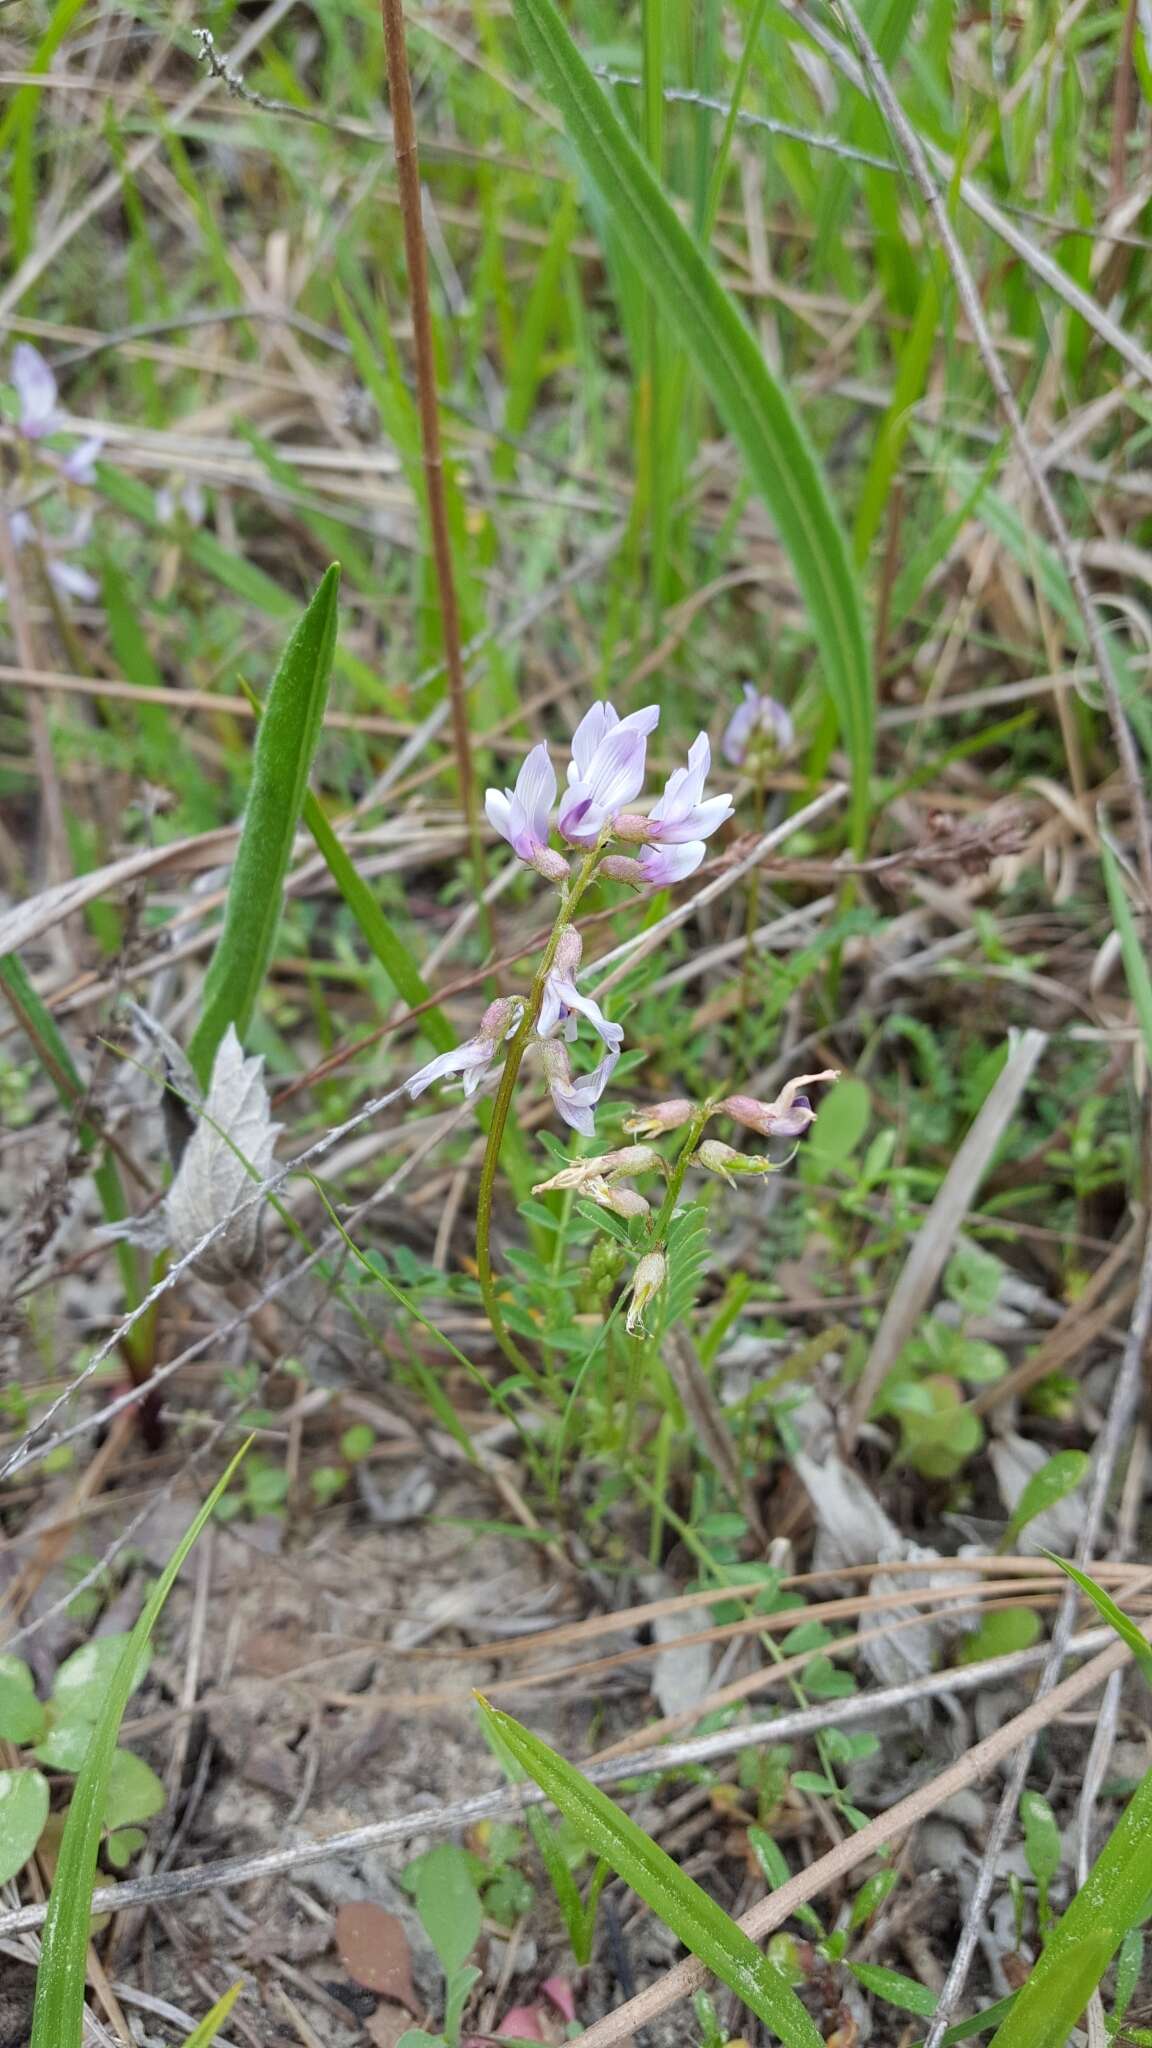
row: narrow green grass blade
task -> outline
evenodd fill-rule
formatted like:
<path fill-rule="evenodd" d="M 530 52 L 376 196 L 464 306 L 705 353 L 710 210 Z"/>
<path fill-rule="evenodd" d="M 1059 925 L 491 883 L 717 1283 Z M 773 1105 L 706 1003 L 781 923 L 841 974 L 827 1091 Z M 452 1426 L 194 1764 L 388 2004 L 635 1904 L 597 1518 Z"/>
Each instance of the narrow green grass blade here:
<path fill-rule="evenodd" d="M 182 1565 L 234 1475 L 248 1448 L 244 1445 L 215 1486 L 158 1579 L 129 1638 L 107 1692 L 76 1782 L 61 1842 L 58 1864 L 46 1915 L 30 2048 L 81 2048 L 90 1909 L 108 1782 L 120 1725 L 137 1674 L 140 1658 Z"/>
<path fill-rule="evenodd" d="M 738 444 L 783 540 L 809 611 L 822 658 L 827 688 L 851 762 L 854 841 L 861 844 L 868 822 L 868 782 L 873 753 L 874 691 L 863 605 L 846 537 L 807 432 L 788 394 L 772 375 L 746 322 L 669 202 L 577 48 L 553 0 L 514 0 L 514 12 L 534 69 L 562 112 L 567 132 L 636 273 L 643 279 L 659 307 L 662 320 L 692 358 L 722 420 Z"/>
<path fill-rule="evenodd" d="M 1152 1062 L 1152 976 L 1126 892 L 1118 860 L 1106 838 L 1101 839 L 1101 859 L 1114 925 L 1120 941 L 1125 972 L 1142 1033 L 1147 1057 Z"/>
<path fill-rule="evenodd" d="M 1071 1579 L 1094 1605 L 1104 1621 L 1108 1623 L 1132 1651 L 1147 1680 L 1152 1684 L 1152 1644 L 1137 1625 L 1093 1578 L 1071 1562 L 1050 1551 L 1043 1552 Z M 1148 1886 L 1152 1891 L 1152 1874 Z"/>
<path fill-rule="evenodd" d="M 0 957 L 0 987 L 12 1011 L 35 1050 L 65 1109 L 72 1113 L 83 1101 L 86 1089 L 55 1019 L 42 1001 L 17 954 Z M 82 1118 L 76 1125 L 76 1138 L 84 1152 L 97 1154 L 92 1175 L 107 1223 L 119 1223 L 128 1213 L 119 1170 L 114 1158 L 104 1151 L 100 1134 L 90 1121 Z M 142 1295 L 134 1248 L 128 1243 L 117 1244 L 117 1257 L 127 1307 L 134 1308 Z M 129 1334 L 129 1349 L 136 1349 Z"/>
<path fill-rule="evenodd" d="M 939 298 L 933 277 L 926 277 L 912 331 L 900 344 L 892 400 L 877 433 L 869 466 L 860 493 L 853 533 L 853 544 L 856 562 L 863 566 L 883 518 L 903 448 L 912 424 L 912 409 L 923 395 L 937 338 L 939 315 Z"/>
<path fill-rule="evenodd" d="M 480 1699 L 478 1704 L 490 1731 L 580 1832 L 587 1842 L 691 1950 L 762 2019 L 788 2048 L 822 2048 L 822 2036 L 783 1977 L 727 1914 L 655 1843 L 616 1804 L 538 1738 L 506 1714 Z"/>
<path fill-rule="evenodd" d="M 414 1010 L 430 1000 L 430 992 L 418 971 L 407 947 L 397 934 L 340 841 L 313 791 L 306 790 L 301 814 L 341 894 L 378 961 L 401 998 Z M 456 1044 L 456 1034 L 439 1007 L 423 1012 L 416 1022 L 437 1051 L 446 1051 Z M 262 702 L 240 677 L 238 683 L 259 717 L 263 712 Z"/>
<path fill-rule="evenodd" d="M 209 2048 L 228 2016 L 244 1988 L 243 1981 L 240 1980 L 229 1988 L 205 2016 L 185 2042 L 185 2048 Z"/>
<path fill-rule="evenodd" d="M 188 1048 L 189 1059 L 204 1087 L 208 1085 L 216 1052 L 230 1023 L 242 1038 L 264 979 L 280 915 L 284 880 L 322 722 L 337 630 L 339 565 L 329 568 L 289 642 L 272 683 L 256 738 L 251 789 L 229 889 L 223 928 L 206 975 L 201 1016 Z"/>
<path fill-rule="evenodd" d="M 1152 1876 L 1148 1845 L 1152 1832 L 1152 1770 L 1145 1775 L 1083 1885 L 1050 1934 L 1038 1961 L 1016 1998 L 1010 2013 L 995 2033 L 990 2048 L 1062 2048 L 1128 1930 L 1147 1912 Z"/>

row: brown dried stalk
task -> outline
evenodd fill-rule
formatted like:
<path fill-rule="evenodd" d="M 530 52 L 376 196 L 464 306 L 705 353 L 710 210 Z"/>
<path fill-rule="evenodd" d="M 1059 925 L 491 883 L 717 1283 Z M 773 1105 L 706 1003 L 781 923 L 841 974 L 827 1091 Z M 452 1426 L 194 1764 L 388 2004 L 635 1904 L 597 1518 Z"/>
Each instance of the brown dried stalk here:
<path fill-rule="evenodd" d="M 459 613 L 447 512 L 419 163 L 402 0 L 380 0 L 387 58 L 395 162 L 403 225 L 413 329 L 418 403 L 430 538 L 439 599 L 457 771 L 480 913 L 489 947 L 492 942 L 491 910 L 485 899 L 486 869 L 472 766 L 471 737 L 466 698 Z"/>

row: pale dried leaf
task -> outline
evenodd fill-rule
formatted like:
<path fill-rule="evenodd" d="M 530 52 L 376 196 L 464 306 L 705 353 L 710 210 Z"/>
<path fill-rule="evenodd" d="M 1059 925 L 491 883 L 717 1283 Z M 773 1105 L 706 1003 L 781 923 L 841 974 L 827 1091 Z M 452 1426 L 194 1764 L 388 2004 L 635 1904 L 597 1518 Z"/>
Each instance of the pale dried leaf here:
<path fill-rule="evenodd" d="M 255 1183 L 269 1177 L 280 1126 L 272 1122 L 261 1057 L 245 1058 L 234 1028 L 230 1026 L 217 1052 L 205 1105 L 165 1204 L 169 1243 L 177 1256 L 183 1256 L 226 1217 L 235 1220 L 203 1253 L 192 1268 L 203 1278 L 224 1284 L 251 1268 L 258 1248 L 262 1203 L 252 1201 Z"/>
<path fill-rule="evenodd" d="M 813 1562 L 817 1570 L 903 1558 L 906 1544 L 899 1531 L 857 1473 L 833 1453 L 819 1461 L 805 1453 L 794 1455 L 793 1466 L 809 1497 L 819 1527 Z"/>
<path fill-rule="evenodd" d="M 653 1661 L 651 1687 L 662 1713 L 668 1715 L 690 1712 L 706 1697 L 711 1687 L 712 1651 L 709 1644 L 682 1644 L 680 1639 L 707 1629 L 712 1618 L 706 1608 L 679 1610 L 656 1616 L 652 1624 L 653 1637 L 663 1646 Z M 654 1600 L 662 1598 L 672 1589 L 660 1574 L 648 1574 L 640 1580 L 645 1596 Z"/>

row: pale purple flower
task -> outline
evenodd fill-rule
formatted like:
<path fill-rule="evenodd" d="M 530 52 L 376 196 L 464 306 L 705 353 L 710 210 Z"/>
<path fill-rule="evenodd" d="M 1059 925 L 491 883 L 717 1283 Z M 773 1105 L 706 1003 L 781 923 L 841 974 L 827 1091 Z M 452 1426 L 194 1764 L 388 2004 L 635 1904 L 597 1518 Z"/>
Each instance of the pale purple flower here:
<path fill-rule="evenodd" d="M 745 684 L 743 700 L 728 723 L 721 744 L 721 750 L 726 760 L 736 766 L 742 765 L 754 740 L 759 738 L 781 754 L 793 746 L 795 736 L 793 722 L 785 707 L 770 697 L 762 694 L 751 684 Z"/>
<path fill-rule="evenodd" d="M 155 507 L 157 518 L 166 524 L 173 524 L 178 510 L 189 527 L 198 527 L 203 523 L 207 509 L 207 501 L 203 489 L 197 481 L 190 481 L 182 484 L 177 490 L 166 484 L 156 492 Z"/>
<path fill-rule="evenodd" d="M 769 1103 L 743 1094 L 735 1094 L 718 1102 L 717 1113 L 726 1115 L 765 1136 L 793 1138 L 803 1135 L 817 1118 L 804 1089 L 812 1083 L 829 1084 L 839 1079 L 839 1070 L 825 1070 L 818 1073 L 796 1076 L 786 1082 L 776 1098 Z"/>
<path fill-rule="evenodd" d="M 84 486 L 92 485 L 95 481 L 95 464 L 102 451 L 104 444 L 103 435 L 94 435 L 86 438 L 59 461 L 60 472 L 72 483 Z"/>
<path fill-rule="evenodd" d="M 20 408 L 18 425 L 20 433 L 27 439 L 39 439 L 59 425 L 57 384 L 51 368 L 39 350 L 29 342 L 18 342 L 13 349 L 10 364 L 10 380 L 16 392 Z"/>
<path fill-rule="evenodd" d="M 78 599 L 83 602 L 93 602 L 99 593 L 99 585 L 93 576 L 79 564 L 58 558 L 51 550 L 67 550 L 84 545 L 89 537 L 91 526 L 90 515 L 78 520 L 71 535 L 58 541 L 46 540 L 41 543 L 41 559 L 48 579 L 60 595 Z M 36 530 L 29 514 L 17 508 L 9 517 L 9 531 L 14 548 L 19 552 L 36 539 Z M 0 582 L 0 602 L 7 596 L 5 585 Z"/>
<path fill-rule="evenodd" d="M 568 927 L 561 937 L 553 965 L 547 977 L 536 1029 L 541 1038 L 551 1038 L 559 1029 L 569 1042 L 574 1035 L 575 1014 L 584 1015 L 609 1050 L 618 1051 L 623 1041 L 623 1027 L 606 1019 L 595 1000 L 578 989 L 574 979 L 582 954 L 582 940 L 574 927 Z"/>
<path fill-rule="evenodd" d="M 638 862 L 644 885 L 650 888 L 670 886 L 685 879 L 700 866 L 706 851 L 703 839 L 676 844 L 646 847 L 639 856 Z"/>
<path fill-rule="evenodd" d="M 504 998 L 496 1001 L 484 1012 L 477 1035 L 459 1045 L 437 1055 L 410 1077 L 404 1086 L 413 1100 L 434 1082 L 456 1074 L 462 1075 L 464 1092 L 467 1097 L 476 1092 L 488 1069 L 498 1057 L 503 1043 L 516 1027 L 521 1007 L 515 999 Z"/>
<path fill-rule="evenodd" d="M 705 798 L 704 784 L 711 765 L 711 748 L 706 734 L 700 733 L 692 745 L 686 766 L 674 771 L 647 817 L 619 821 L 625 836 L 674 845 L 684 844 L 706 839 L 732 815 L 734 805 L 728 794 Z"/>
<path fill-rule="evenodd" d="M 583 717 L 573 737 L 571 759 L 567 772 L 568 787 L 560 801 L 559 832 L 572 843 L 589 847 L 639 793 L 643 783 L 647 737 L 659 720 L 659 708 L 652 705 L 621 719 L 609 703 L 598 703 Z"/>
<path fill-rule="evenodd" d="M 485 800 L 486 815 L 494 830 L 505 839 L 519 859 L 535 867 L 549 879 L 562 880 L 568 876 L 567 864 L 548 845 L 552 808 L 556 793 L 556 776 L 545 745 L 541 742 L 529 753 L 518 774 L 514 789 L 487 789 Z"/>
<path fill-rule="evenodd" d="M 545 1042 L 543 1050 L 549 1087 L 556 1110 L 569 1126 L 586 1136 L 594 1136 L 594 1108 L 599 1101 L 619 1059 L 619 1050 L 608 1050 L 592 1073 L 573 1078 L 567 1047 L 557 1038 Z"/>

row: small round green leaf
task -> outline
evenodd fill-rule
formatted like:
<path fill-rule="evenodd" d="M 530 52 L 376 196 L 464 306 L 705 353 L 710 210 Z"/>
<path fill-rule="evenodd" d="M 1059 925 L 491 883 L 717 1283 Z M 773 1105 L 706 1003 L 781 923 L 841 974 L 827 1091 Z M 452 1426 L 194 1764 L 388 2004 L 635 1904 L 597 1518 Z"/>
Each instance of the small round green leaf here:
<path fill-rule="evenodd" d="M 128 1750 L 117 1749 L 112 1758 L 104 1816 L 106 1827 L 115 1829 L 146 1820 L 163 1810 L 167 1796 L 163 1782 L 145 1761 Z"/>
<path fill-rule="evenodd" d="M 45 1711 L 35 1694 L 17 1680 L 0 1673 L 0 1737 L 19 1746 L 34 1743 L 44 1733 Z"/>
<path fill-rule="evenodd" d="M 6 1882 L 21 1870 L 35 1848 L 48 1815 L 49 1791 L 47 1782 L 40 1772 L 33 1770 L 0 1770 L 0 1883 Z"/>
<path fill-rule="evenodd" d="M 53 1687 L 53 1699 L 72 1718 L 85 1717 L 92 1723 L 99 1717 L 102 1701 L 129 1638 L 125 1633 L 92 1639 L 67 1658 L 57 1671 Z M 148 1656 L 145 1652 L 138 1661 L 132 1683 L 133 1692 L 139 1685 L 147 1672 Z"/>

